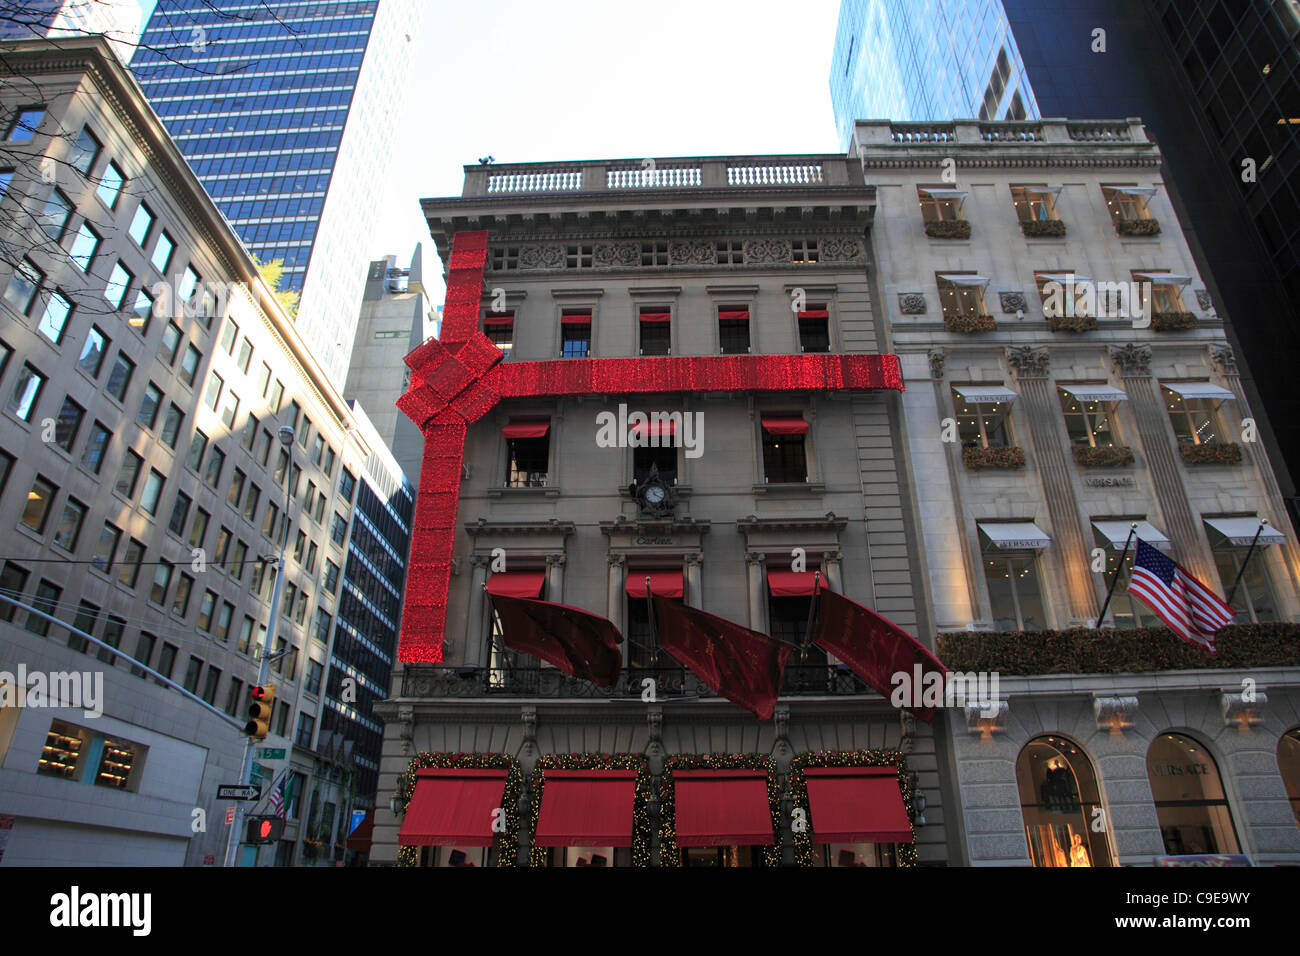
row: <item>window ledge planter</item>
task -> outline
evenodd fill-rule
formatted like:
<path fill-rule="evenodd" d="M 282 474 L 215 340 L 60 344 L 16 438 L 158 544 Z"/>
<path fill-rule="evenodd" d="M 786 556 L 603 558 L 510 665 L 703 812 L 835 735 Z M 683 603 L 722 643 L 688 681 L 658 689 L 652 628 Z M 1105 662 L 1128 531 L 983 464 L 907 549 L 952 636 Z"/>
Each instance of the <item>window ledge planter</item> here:
<path fill-rule="evenodd" d="M 942 220 L 940 221 L 926 221 L 925 226 L 925 232 L 928 237 L 942 239 L 971 239 L 971 225 L 969 221 L 963 220 Z"/>
<path fill-rule="evenodd" d="M 1029 238 L 1062 237 L 1066 235 L 1066 226 L 1062 220 L 1021 220 L 1022 231 L 1025 237 Z"/>
<path fill-rule="evenodd" d="M 1049 327 L 1052 332 L 1083 332 L 1095 330 L 1099 327 L 1096 317 L 1088 315 L 1058 316 L 1048 316 Z"/>
<path fill-rule="evenodd" d="M 961 315 L 944 317 L 944 323 L 947 331 L 956 333 L 969 334 L 996 330 L 996 322 L 992 315 Z"/>
<path fill-rule="evenodd" d="M 1125 446 L 1102 446 L 1096 447 L 1075 445 L 1073 449 L 1073 458 L 1077 464 L 1087 467 L 1116 467 L 1134 464 L 1135 459 L 1132 449 Z"/>
<path fill-rule="evenodd" d="M 963 463 L 968 470 L 981 470 L 990 468 L 1001 469 L 1015 469 L 1024 468 L 1026 461 L 1024 451 L 1019 447 L 969 447 L 963 449 L 962 456 Z"/>
<path fill-rule="evenodd" d="M 1183 461 L 1187 464 L 1239 464 L 1242 460 L 1242 452 L 1239 445 L 1231 443 L 1204 443 L 1200 444 L 1180 444 L 1179 448 Z"/>
<path fill-rule="evenodd" d="M 1190 330 L 1196 328 L 1198 323 L 1195 314 L 1190 312 L 1152 312 L 1152 329 L 1157 332 Z"/>
<path fill-rule="evenodd" d="M 1118 235 L 1128 237 L 1143 237 L 1159 235 L 1161 231 L 1159 221 L 1153 217 L 1146 219 L 1122 219 L 1117 221 L 1116 228 Z"/>

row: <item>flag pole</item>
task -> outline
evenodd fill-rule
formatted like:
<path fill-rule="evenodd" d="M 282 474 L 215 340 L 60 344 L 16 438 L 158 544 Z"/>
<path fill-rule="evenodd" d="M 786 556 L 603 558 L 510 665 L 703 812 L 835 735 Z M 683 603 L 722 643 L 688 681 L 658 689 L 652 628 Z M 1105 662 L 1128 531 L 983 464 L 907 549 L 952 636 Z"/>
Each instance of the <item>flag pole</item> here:
<path fill-rule="evenodd" d="M 645 579 L 647 608 L 650 631 L 651 651 L 651 669 L 657 669 L 658 643 L 657 638 L 650 577 L 646 575 Z"/>
<path fill-rule="evenodd" d="M 1225 604 L 1231 604 L 1232 600 L 1244 574 L 1244 572 L 1252 556 L 1261 533 L 1267 523 L 1267 519 L 1260 519 L 1259 526 L 1248 550 L 1247 554 L 1241 564 L 1236 579 L 1225 600 Z"/>
<path fill-rule="evenodd" d="M 495 605 L 492 594 L 489 590 L 486 581 L 482 585 L 483 594 L 488 603 L 490 620 L 489 625 L 489 635 L 490 649 L 487 673 L 488 686 L 491 686 L 492 654 L 494 650 L 499 652 L 503 672 L 509 671 L 509 664 L 503 641 L 498 646 L 496 629 L 493 625 L 496 616 Z M 503 681 L 506 675 L 502 673 Z"/>
<path fill-rule="evenodd" d="M 814 589 L 811 600 L 804 636 L 800 646 L 800 659 L 801 665 L 806 659 L 806 651 L 810 641 L 818 600 L 818 588 L 820 581 L 820 568 L 814 572 Z"/>
<path fill-rule="evenodd" d="M 1106 612 L 1111 601 L 1117 580 L 1121 573 L 1124 560 L 1127 555 L 1138 524 L 1134 521 L 1130 526 L 1130 530 L 1116 568 L 1109 583 L 1107 595 L 1094 627 L 1100 628 Z"/>

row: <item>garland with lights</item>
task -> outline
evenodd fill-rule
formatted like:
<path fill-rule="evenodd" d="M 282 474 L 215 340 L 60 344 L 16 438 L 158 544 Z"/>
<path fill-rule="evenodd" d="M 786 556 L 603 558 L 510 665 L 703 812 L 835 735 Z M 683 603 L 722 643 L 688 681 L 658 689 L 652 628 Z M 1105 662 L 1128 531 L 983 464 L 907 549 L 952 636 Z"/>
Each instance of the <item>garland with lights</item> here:
<path fill-rule="evenodd" d="M 651 775 L 645 756 L 639 754 L 571 753 L 567 754 L 545 754 L 540 757 L 531 778 L 530 829 L 530 847 L 528 861 L 530 867 L 545 867 L 550 847 L 538 847 L 535 841 L 545 785 L 544 771 L 548 769 L 577 770 L 636 770 L 633 811 L 632 866 L 649 867 L 651 855 L 650 850 L 652 828 L 650 816 Z"/>
<path fill-rule="evenodd" d="M 675 795 L 674 770 L 724 770 L 739 769 L 760 770 L 767 774 L 767 790 L 774 834 L 780 834 L 780 788 L 774 764 L 768 756 L 759 754 L 705 754 L 701 755 L 678 755 L 667 758 L 660 788 L 659 864 L 662 867 L 682 867 L 680 852 L 676 840 Z M 779 866 L 781 862 L 781 850 L 778 844 L 763 847 L 766 866 Z"/>
<path fill-rule="evenodd" d="M 412 757 L 404 775 L 399 779 L 396 798 L 404 816 L 414 792 L 419 771 L 423 769 L 503 769 L 507 770 L 502 802 L 505 820 L 505 832 L 494 834 L 494 846 L 497 852 L 497 866 L 502 867 L 516 866 L 520 824 L 518 804 L 523 788 L 523 777 L 519 760 L 506 754 L 473 753 L 438 753 L 422 752 Z M 397 865 L 411 867 L 419 866 L 419 846 L 399 845 Z"/>
<path fill-rule="evenodd" d="M 793 759 L 790 771 L 790 785 L 794 806 L 805 808 L 809 825 L 803 832 L 794 834 L 794 842 L 796 863 L 801 866 L 814 866 L 813 837 L 815 833 L 815 824 L 809 799 L 804 769 L 823 767 L 873 767 L 892 766 L 896 768 L 903 801 L 910 823 L 914 818 L 913 802 L 914 794 L 908 778 L 906 759 L 902 752 L 894 750 L 860 750 L 851 752 L 831 751 L 820 751 L 797 754 Z M 912 822 L 913 843 L 897 844 L 896 858 L 898 867 L 916 867 L 915 826 Z"/>

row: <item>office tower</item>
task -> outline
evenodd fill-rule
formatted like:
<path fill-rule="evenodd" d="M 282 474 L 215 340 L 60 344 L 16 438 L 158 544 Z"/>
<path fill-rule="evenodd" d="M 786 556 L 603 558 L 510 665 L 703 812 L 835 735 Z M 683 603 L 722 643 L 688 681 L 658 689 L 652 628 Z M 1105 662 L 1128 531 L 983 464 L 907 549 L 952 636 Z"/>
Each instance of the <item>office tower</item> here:
<path fill-rule="evenodd" d="M 916 120 L 976 117 L 983 119 L 1019 119 L 1040 116 L 1031 84 L 999 0 L 842 0 L 829 78 L 833 109 L 842 147 L 848 148 L 855 120 L 865 118 Z"/>
<path fill-rule="evenodd" d="M 301 293 L 295 321 L 332 381 L 340 388 L 346 377 L 374 226 L 385 203 L 413 45 L 428 5 L 407 0 L 288 0 L 250 5 L 239 0 L 160 0 L 145 30 L 144 45 L 131 65 L 150 101 L 204 185 L 250 249 L 261 261 L 284 260 L 283 288 Z"/>
<path fill-rule="evenodd" d="M 0 40 L 45 37 L 83 37 L 102 34 L 109 40 L 116 55 L 123 64 L 130 62 L 140 37 L 142 22 L 142 10 L 137 0 L 27 0 L 21 5 L 8 4 L 0 21 Z"/>

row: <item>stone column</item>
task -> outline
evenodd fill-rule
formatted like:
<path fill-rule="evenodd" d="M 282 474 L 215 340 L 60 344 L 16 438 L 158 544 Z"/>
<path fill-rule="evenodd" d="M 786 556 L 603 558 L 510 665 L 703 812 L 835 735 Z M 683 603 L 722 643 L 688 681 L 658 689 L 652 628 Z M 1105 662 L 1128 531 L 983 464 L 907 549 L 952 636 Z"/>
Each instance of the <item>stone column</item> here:
<path fill-rule="evenodd" d="M 470 559 L 472 571 L 471 576 L 471 591 L 469 599 L 469 612 L 465 634 L 462 663 L 467 666 L 489 666 L 486 651 L 488 645 L 490 630 L 487 604 L 484 592 L 490 558 L 486 555 L 473 554 Z"/>
<path fill-rule="evenodd" d="M 621 632 L 626 630 L 626 623 L 622 620 L 625 555 L 611 553 L 607 555 L 608 569 L 607 617 Z M 625 640 L 623 644 L 624 666 L 628 664 L 629 643 Z"/>
<path fill-rule="evenodd" d="M 1058 567 L 1066 592 L 1068 617 L 1067 626 L 1091 625 L 1099 612 L 1099 603 L 1089 564 L 1091 547 L 1085 537 L 1073 488 L 1072 473 L 1058 429 L 1060 406 L 1049 379 L 1049 357 L 1048 350 L 1030 347 L 1014 347 L 1007 350 L 1008 361 L 1015 370 L 1020 387 L 1021 401 L 1033 440 L 1034 460 L 1041 476 L 1041 482 L 1054 539 L 1049 561 Z"/>
<path fill-rule="evenodd" d="M 702 608 L 701 576 L 702 554 L 697 552 L 689 552 L 684 555 L 684 599 L 687 606 L 698 608 Z"/>
<path fill-rule="evenodd" d="M 1162 530 L 1171 538 L 1173 558 L 1196 578 L 1207 583 L 1214 580 L 1212 564 L 1209 560 L 1203 531 L 1192 512 L 1182 476 L 1182 466 L 1169 425 L 1167 411 L 1150 373 L 1151 351 L 1149 347 L 1130 343 L 1122 347 L 1110 347 L 1111 359 L 1121 376 L 1137 425 L 1138 433 L 1151 478 L 1154 498 L 1160 510 L 1165 526 Z"/>
<path fill-rule="evenodd" d="M 823 579 L 823 586 L 839 594 L 843 594 L 843 586 L 841 570 L 841 563 L 843 559 L 843 553 L 839 551 L 823 553 L 821 567 Z"/>
<path fill-rule="evenodd" d="M 563 553 L 546 555 L 546 577 L 545 600 L 555 603 L 564 603 L 563 599 L 564 569 L 566 558 Z"/>
<path fill-rule="evenodd" d="M 750 629 L 765 632 L 766 627 L 763 596 L 764 592 L 766 556 L 760 552 L 746 552 L 749 618 L 748 625 Z"/>

